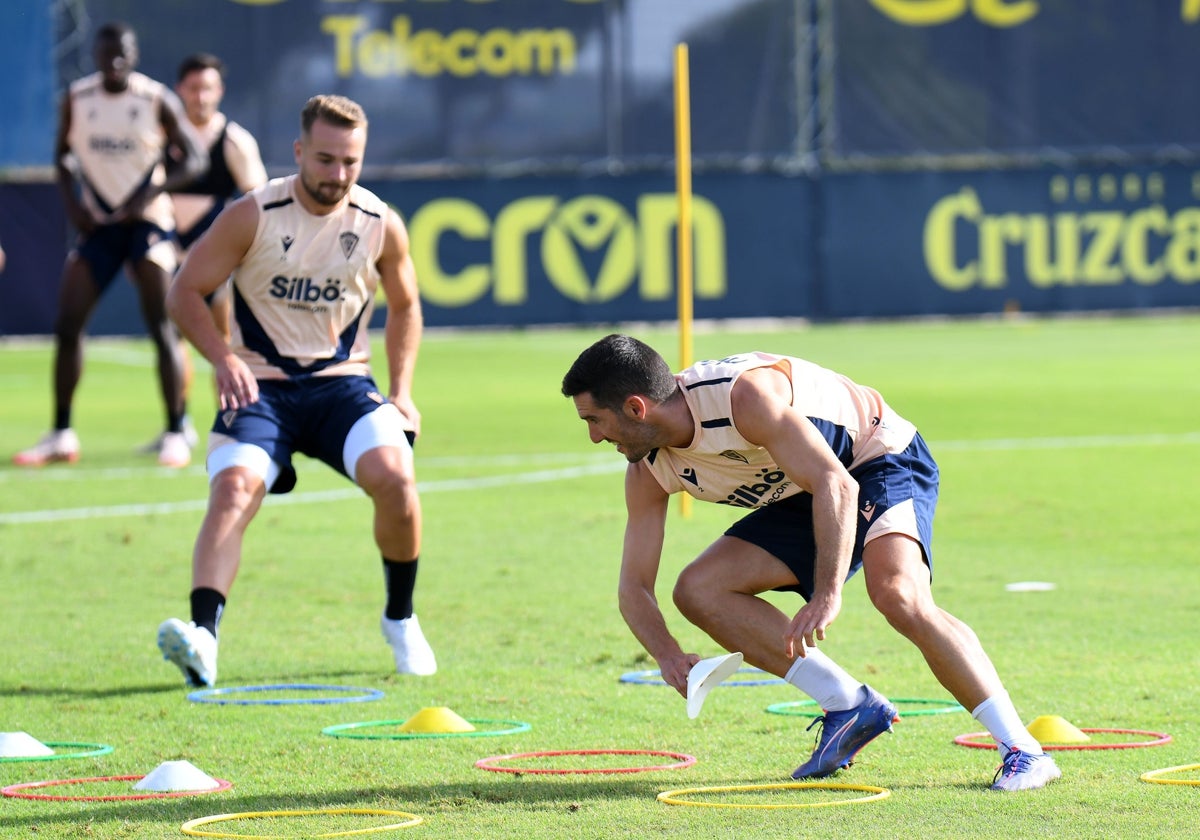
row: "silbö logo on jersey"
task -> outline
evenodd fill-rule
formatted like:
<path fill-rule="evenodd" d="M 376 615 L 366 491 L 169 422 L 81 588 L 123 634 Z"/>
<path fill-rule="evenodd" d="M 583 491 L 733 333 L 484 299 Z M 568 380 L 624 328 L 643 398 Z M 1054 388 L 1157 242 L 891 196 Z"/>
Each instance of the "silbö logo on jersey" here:
<path fill-rule="evenodd" d="M 756 475 L 762 481 L 740 485 L 723 500 L 716 503 L 746 508 L 762 507 L 778 500 L 791 484 L 783 471 L 771 466 L 758 471 Z"/>
<path fill-rule="evenodd" d="M 328 308 L 321 304 L 337 302 L 345 295 L 340 279 L 326 278 L 323 285 L 309 277 L 288 277 L 277 274 L 271 281 L 269 293 L 272 297 L 286 301 L 289 308 L 301 309 L 314 312 L 323 311 Z"/>

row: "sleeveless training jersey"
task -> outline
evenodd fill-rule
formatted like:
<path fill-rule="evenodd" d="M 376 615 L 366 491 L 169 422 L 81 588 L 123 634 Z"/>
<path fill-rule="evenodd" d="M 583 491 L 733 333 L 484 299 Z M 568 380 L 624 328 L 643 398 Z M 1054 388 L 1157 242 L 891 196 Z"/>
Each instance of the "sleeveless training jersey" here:
<path fill-rule="evenodd" d="M 748 370 L 773 366 L 789 376 L 793 390 L 792 405 L 810 419 L 849 471 L 880 456 L 903 451 L 913 439 L 917 429 L 890 409 L 875 390 L 856 384 L 846 377 L 801 359 L 756 352 L 696 364 L 676 375 L 695 423 L 694 437 L 689 447 L 656 449 L 647 456 L 646 463 L 655 478 L 667 493 L 684 491 L 701 500 L 748 508 L 760 507 L 804 491 L 788 479 L 766 450 L 745 440 L 733 423 L 730 395 L 735 381 Z"/>
<path fill-rule="evenodd" d="M 301 379 L 309 376 L 370 375 L 368 331 L 379 275 L 376 264 L 382 252 L 387 205 L 371 192 L 355 184 L 342 207 L 323 217 L 307 212 L 295 196 L 298 175 L 273 180 L 248 194 L 260 209 L 255 238 L 245 257 L 232 276 L 233 301 L 232 342 L 234 349 L 259 379 Z"/>
<path fill-rule="evenodd" d="M 209 167 L 201 177 L 172 192 L 177 231 L 181 245 L 185 250 L 209 227 L 228 201 L 240 193 L 246 193 L 268 181 L 257 144 L 252 135 L 237 123 L 229 120 L 220 112 L 204 126 L 196 126 L 186 119 L 182 121 L 183 129 L 192 134 L 200 147 L 208 149 Z"/>
<path fill-rule="evenodd" d="M 147 182 L 161 183 L 165 177 L 162 161 L 167 140 L 160 121 L 160 110 L 164 97 L 173 95 L 161 84 L 140 73 L 130 74 L 127 90 L 115 94 L 105 91 L 101 73 L 91 74 L 72 83 L 69 90 L 71 114 L 67 142 L 79 166 L 83 205 L 98 223 L 106 224 L 111 213 L 127 201 L 136 190 Z M 174 229 L 171 199 L 160 193 L 149 204 L 141 217 L 167 231 Z"/>

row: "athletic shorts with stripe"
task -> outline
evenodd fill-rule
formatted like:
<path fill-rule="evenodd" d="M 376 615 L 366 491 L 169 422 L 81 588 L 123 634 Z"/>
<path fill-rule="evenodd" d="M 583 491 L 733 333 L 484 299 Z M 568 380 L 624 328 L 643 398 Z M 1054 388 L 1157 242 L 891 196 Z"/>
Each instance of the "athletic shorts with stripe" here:
<path fill-rule="evenodd" d="M 861 568 L 864 545 L 877 537 L 892 533 L 904 534 L 919 542 L 926 563 L 932 573 L 932 524 L 937 501 L 939 476 L 938 468 L 923 439 L 918 433 L 904 451 L 874 459 L 851 471 L 859 486 L 859 506 L 856 535 L 848 579 Z M 813 572 L 816 552 L 812 510 L 812 496 L 807 493 L 789 497 L 752 512 L 732 525 L 725 533 L 760 547 L 779 559 L 793 572 L 800 583 L 778 589 L 797 592 L 808 601 L 813 593 Z"/>
<path fill-rule="evenodd" d="M 207 463 L 210 482 L 221 470 L 235 465 L 249 468 L 261 476 L 272 494 L 288 493 L 298 481 L 291 458 L 298 452 L 320 460 L 352 480 L 359 456 L 377 446 L 401 447 L 411 467 L 413 435 L 400 411 L 382 395 L 371 376 L 333 376 L 286 380 L 259 380 L 259 400 L 240 409 L 219 411 L 211 430 Z"/>

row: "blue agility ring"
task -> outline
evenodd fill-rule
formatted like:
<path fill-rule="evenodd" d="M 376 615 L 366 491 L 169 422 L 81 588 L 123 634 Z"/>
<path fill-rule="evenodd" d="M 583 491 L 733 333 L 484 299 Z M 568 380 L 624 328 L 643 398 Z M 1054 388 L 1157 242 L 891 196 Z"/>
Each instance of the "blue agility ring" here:
<path fill-rule="evenodd" d="M 627 672 L 620 677 L 620 682 L 632 684 L 665 686 L 669 685 L 661 678 L 661 671 L 656 669 Z M 772 676 L 768 679 L 738 679 L 734 677 L 721 682 L 717 687 L 746 687 L 772 685 L 786 683 L 784 679 Z M 735 674 L 751 673 L 756 674 L 766 673 L 760 669 L 752 667 L 742 667 Z"/>
<path fill-rule="evenodd" d="M 192 702 L 225 705 L 287 705 L 310 704 L 332 704 L 373 701 L 385 697 L 381 690 L 348 686 L 312 684 L 279 684 L 206 689 L 190 692 L 186 698 Z M 302 697 L 294 698 L 236 698 L 229 695 L 263 692 L 268 691 L 344 692 L 345 696 Z M 358 692 L 351 696 L 349 692 Z"/>

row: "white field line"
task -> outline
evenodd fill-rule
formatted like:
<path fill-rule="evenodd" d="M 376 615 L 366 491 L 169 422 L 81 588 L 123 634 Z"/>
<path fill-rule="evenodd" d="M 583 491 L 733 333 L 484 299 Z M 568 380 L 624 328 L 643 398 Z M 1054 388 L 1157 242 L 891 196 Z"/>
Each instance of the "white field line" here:
<path fill-rule="evenodd" d="M 1172 434 L 1110 435 L 979 440 L 937 441 L 931 447 L 940 452 L 1048 450 L 1150 446 L 1200 445 L 1200 431 Z M 590 463 L 518 473 L 420 482 L 417 487 L 421 493 L 455 492 L 549 482 L 623 471 L 626 463 L 616 458 L 595 459 Z M 203 511 L 207 503 L 206 498 L 179 502 L 151 503 L 0 513 L 0 526 L 74 520 Z M 81 480 L 128 478 L 152 474 L 171 476 L 193 473 L 204 474 L 199 467 L 181 471 L 161 468 L 115 468 L 88 472 L 74 468 L 0 473 L 0 481 L 24 477 Z M 422 459 L 421 466 L 458 466 L 492 464 L 556 463 L 562 460 L 577 460 L 577 456 L 547 454 L 527 456 L 514 455 Z M 356 486 L 339 489 L 268 497 L 265 503 L 273 506 L 321 503 L 358 497 L 362 495 Z"/>
<path fill-rule="evenodd" d="M 176 502 L 133 504 L 8 513 L 0 514 L 0 525 L 27 524 L 131 516 L 162 515 L 205 510 L 207 503 L 206 499 Z M 623 470 L 625 466 L 624 462 L 610 460 L 602 463 L 531 472 L 425 482 L 418 482 L 418 491 L 423 494 L 483 489 L 549 482 Z M 267 497 L 263 505 L 272 506 L 320 503 L 362 497 L 362 491 L 355 486 L 338 489 Z"/>
<path fill-rule="evenodd" d="M 90 469 L 79 466 L 29 470 L 14 470 L 0 471 L 0 484 L 22 481 L 62 481 L 73 482 L 80 481 L 125 480 L 143 478 L 190 476 L 206 476 L 204 465 L 200 462 L 182 470 L 151 465 Z M 494 466 L 543 466 L 559 464 L 577 464 L 584 459 L 577 453 L 548 453 L 523 455 L 513 454 L 470 456 L 423 457 L 417 453 L 417 469 Z M 321 462 L 300 458 L 293 464 L 300 475 L 328 470 Z M 611 452 L 607 452 L 605 460 L 611 461 Z"/>

